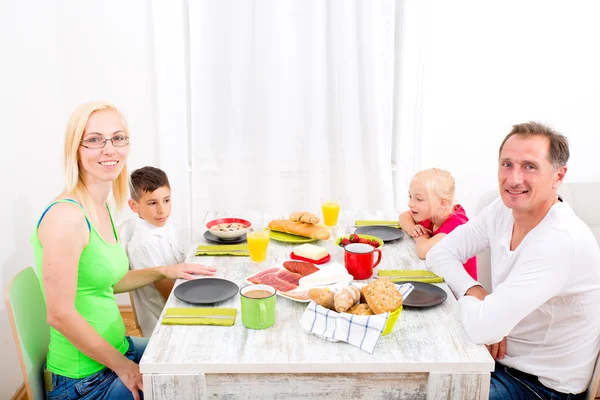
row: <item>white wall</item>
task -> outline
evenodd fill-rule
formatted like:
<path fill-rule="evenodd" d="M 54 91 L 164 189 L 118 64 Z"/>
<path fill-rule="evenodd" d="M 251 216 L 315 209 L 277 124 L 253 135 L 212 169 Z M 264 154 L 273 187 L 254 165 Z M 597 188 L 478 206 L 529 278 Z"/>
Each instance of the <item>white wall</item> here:
<path fill-rule="evenodd" d="M 483 193 L 497 188 L 496 178 L 498 146 L 514 124 L 534 120 L 550 124 L 570 139 L 571 155 L 566 181 L 600 181 L 600 122 L 597 117 L 600 107 L 600 53 L 597 49 L 600 36 L 600 2 L 507 1 L 499 3 L 430 1 L 425 4 L 425 27 L 420 27 L 423 45 L 423 66 L 421 117 L 421 146 L 418 161 L 418 169 L 436 166 L 451 171 L 457 183 L 457 198 L 465 207 L 469 215 L 474 215 L 477 199 Z"/>

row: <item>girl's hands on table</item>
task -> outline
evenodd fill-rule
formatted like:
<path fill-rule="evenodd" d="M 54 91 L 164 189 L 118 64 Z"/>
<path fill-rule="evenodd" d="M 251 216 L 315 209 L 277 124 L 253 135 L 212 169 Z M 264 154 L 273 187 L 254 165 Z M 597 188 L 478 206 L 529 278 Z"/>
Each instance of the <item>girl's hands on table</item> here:
<path fill-rule="evenodd" d="M 431 235 L 432 231 L 426 228 L 419 224 L 417 224 L 411 229 L 410 229 L 408 233 L 414 238 L 418 238 L 418 237 L 426 235 Z"/>
<path fill-rule="evenodd" d="M 200 264 L 183 263 L 175 265 L 169 266 L 165 268 L 165 278 L 170 279 L 183 279 L 190 280 L 194 278 L 193 274 L 194 275 L 203 275 L 212 276 L 216 273 L 216 268 L 202 265 Z"/>

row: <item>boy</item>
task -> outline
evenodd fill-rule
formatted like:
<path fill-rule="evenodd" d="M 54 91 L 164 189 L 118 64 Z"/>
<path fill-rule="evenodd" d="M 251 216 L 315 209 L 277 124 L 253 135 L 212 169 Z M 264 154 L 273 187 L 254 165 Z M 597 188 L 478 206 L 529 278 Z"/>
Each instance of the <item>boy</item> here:
<path fill-rule="evenodd" d="M 127 221 L 129 232 L 134 231 L 126 247 L 131 269 L 135 270 L 149 267 L 179 264 L 185 261 L 185 251 L 179 243 L 176 231 L 172 225 L 167 223 L 171 210 L 171 193 L 169 181 L 165 173 L 157 168 L 148 166 L 135 170 L 130 176 L 130 188 L 131 198 L 128 202 L 129 206 L 140 217 Z M 138 320 L 144 336 L 150 336 L 160 316 L 169 295 L 174 285 L 174 281 L 167 279 L 163 279 L 133 292 Z"/>

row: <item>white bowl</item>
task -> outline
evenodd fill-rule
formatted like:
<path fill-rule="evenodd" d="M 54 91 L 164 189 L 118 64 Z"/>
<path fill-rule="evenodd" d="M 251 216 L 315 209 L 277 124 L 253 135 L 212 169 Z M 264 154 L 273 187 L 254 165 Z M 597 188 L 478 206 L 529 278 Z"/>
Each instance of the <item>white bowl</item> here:
<path fill-rule="evenodd" d="M 210 221 L 206 225 L 206 226 L 211 234 L 215 236 L 225 240 L 229 239 L 231 240 L 236 239 L 244 235 L 248 230 L 252 226 L 250 222 L 246 220 L 238 218 L 221 218 Z M 240 226 L 234 229 L 225 227 L 224 225 L 231 225 L 232 223 Z M 215 227 L 221 224 L 221 230 Z"/>

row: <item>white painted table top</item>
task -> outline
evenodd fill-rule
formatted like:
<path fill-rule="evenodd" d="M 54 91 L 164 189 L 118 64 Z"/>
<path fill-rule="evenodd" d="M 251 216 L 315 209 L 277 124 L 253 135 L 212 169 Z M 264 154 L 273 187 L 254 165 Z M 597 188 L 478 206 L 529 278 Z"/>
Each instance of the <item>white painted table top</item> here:
<path fill-rule="evenodd" d="M 307 303 L 300 303 L 278 296 L 275 326 L 264 330 L 249 330 L 242 325 L 239 294 L 214 306 L 237 308 L 239 312 L 233 327 L 157 325 L 140 364 L 141 373 L 179 374 L 202 373 L 337 373 L 364 372 L 488 372 L 494 370 L 494 362 L 484 346 L 472 344 L 460 321 L 458 304 L 446 284 L 439 284 L 448 292 L 448 299 L 441 305 L 426 309 L 404 309 L 391 334 L 380 338 L 372 355 L 344 342 L 331 342 L 303 331 L 299 322 Z M 232 280 L 241 287 L 246 285 L 244 278 L 263 269 L 289 259 L 289 254 L 296 245 L 270 240 L 266 263 L 253 264 L 248 257 L 189 257 L 189 261 L 217 267 L 216 277 Z M 343 264 L 343 249 L 335 245 L 336 238 L 353 232 L 355 220 L 392 220 L 398 218 L 395 212 L 341 212 L 338 227 L 332 228 L 330 240 L 314 243 L 328 249 L 333 260 Z M 405 235 L 401 240 L 385 244 L 382 250 L 382 260 L 377 269 L 425 269 L 416 255 L 413 239 Z M 257 220 L 265 223 L 278 216 L 237 214 L 207 213 L 204 223 L 218 217 L 230 216 L 243 217 L 253 222 Z M 196 307 L 177 299 L 172 293 L 166 307 Z M 199 244 L 207 244 L 202 235 L 204 231 L 200 232 L 192 250 Z"/>

